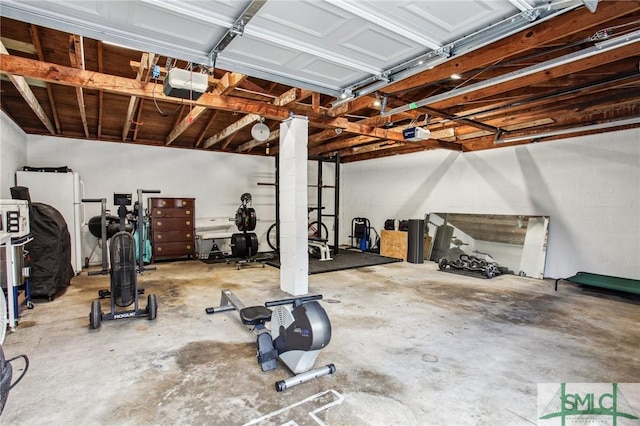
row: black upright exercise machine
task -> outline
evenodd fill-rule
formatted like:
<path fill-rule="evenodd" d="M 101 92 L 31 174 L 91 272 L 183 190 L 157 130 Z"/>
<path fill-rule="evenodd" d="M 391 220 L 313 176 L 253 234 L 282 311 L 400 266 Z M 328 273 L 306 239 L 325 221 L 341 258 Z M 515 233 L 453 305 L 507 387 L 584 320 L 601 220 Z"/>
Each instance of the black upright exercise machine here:
<path fill-rule="evenodd" d="M 100 327 L 102 320 L 112 320 L 135 317 L 146 317 L 150 320 L 154 320 L 157 315 L 157 303 L 155 295 L 151 294 L 147 296 L 147 306 L 144 310 L 139 308 L 139 295 L 143 293 L 144 289 L 138 289 L 137 282 L 136 259 L 135 240 L 131 233 L 125 230 L 125 223 L 127 212 L 126 206 L 131 204 L 131 194 L 114 194 L 114 204 L 118 205 L 118 214 L 120 221 L 119 227 L 120 231 L 111 237 L 109 249 L 110 259 L 110 290 L 101 290 L 99 294 L 100 298 L 110 297 L 110 313 L 103 313 L 99 299 L 92 301 L 89 317 L 91 329 L 96 329 Z M 134 304 L 133 310 L 120 310 L 115 307 L 125 308 Z"/>
<path fill-rule="evenodd" d="M 207 315 L 234 310 L 238 311 L 241 322 L 257 334 L 257 359 L 263 371 L 276 369 L 278 357 L 296 376 L 275 382 L 276 391 L 281 391 L 322 376 L 335 373 L 336 369 L 334 365 L 330 364 L 316 369 L 312 369 L 319 352 L 329 344 L 331 337 L 331 324 L 325 311 L 318 301 L 322 298 L 321 294 L 266 302 L 264 306 L 254 306 L 246 307 L 229 289 L 222 289 L 220 306 L 206 308 Z M 270 322 L 270 331 L 265 325 Z"/>
<path fill-rule="evenodd" d="M 90 276 L 95 275 L 106 275 L 109 273 L 108 250 L 108 240 L 120 230 L 119 217 L 108 214 L 106 207 L 107 198 L 100 198 L 98 199 L 81 199 L 85 203 L 101 203 L 101 215 L 92 217 L 87 223 L 89 231 L 93 236 L 97 238 L 96 243 L 90 255 L 84 259 L 84 267 L 88 268 L 91 259 L 97 247 L 101 245 L 101 271 L 90 271 L 86 274 Z M 133 232 L 133 226 L 129 224 L 125 224 L 125 230 L 128 232 Z"/>

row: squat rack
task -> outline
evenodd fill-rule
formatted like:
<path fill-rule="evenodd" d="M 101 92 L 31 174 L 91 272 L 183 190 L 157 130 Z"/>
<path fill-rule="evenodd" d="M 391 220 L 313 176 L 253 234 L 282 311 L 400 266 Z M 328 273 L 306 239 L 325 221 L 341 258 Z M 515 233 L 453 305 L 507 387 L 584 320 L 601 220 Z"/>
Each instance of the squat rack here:
<path fill-rule="evenodd" d="M 333 234 L 334 245 L 332 251 L 333 255 L 338 255 L 339 249 L 339 192 L 340 182 L 339 178 L 340 160 L 339 154 L 336 153 L 333 157 L 321 156 L 309 156 L 308 161 L 317 161 L 318 166 L 317 181 L 316 185 L 308 185 L 308 187 L 315 187 L 317 191 L 317 203 L 316 220 L 321 230 L 323 217 L 332 217 L 334 221 Z M 279 244 L 280 238 L 279 229 L 280 217 L 279 212 L 280 208 L 279 193 L 279 156 L 275 155 L 275 183 L 258 183 L 258 185 L 271 185 L 275 186 L 276 230 L 276 246 L 279 250 Z M 334 213 L 322 213 L 323 188 L 324 189 L 334 189 Z M 334 174 L 334 185 L 325 185 L 323 181 L 323 163 L 335 163 Z"/>

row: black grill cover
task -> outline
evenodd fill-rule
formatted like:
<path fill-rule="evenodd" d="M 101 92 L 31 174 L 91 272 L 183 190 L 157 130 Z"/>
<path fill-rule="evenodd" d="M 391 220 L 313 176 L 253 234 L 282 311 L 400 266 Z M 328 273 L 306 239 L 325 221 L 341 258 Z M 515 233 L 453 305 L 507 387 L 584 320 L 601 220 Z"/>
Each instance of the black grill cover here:
<path fill-rule="evenodd" d="M 71 263 L 71 247 L 70 234 L 66 223 L 60 212 L 50 205 L 32 202 L 30 212 L 30 227 L 33 240 L 25 246 L 29 253 L 31 270 L 31 296 L 36 297 L 46 297 L 50 299 L 56 294 L 69 286 L 74 273 Z"/>

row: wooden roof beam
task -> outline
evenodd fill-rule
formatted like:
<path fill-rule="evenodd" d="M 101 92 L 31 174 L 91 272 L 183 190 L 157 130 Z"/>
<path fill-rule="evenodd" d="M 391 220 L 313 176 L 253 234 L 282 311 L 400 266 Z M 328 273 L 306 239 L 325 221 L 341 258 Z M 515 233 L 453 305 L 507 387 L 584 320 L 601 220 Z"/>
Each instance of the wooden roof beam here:
<path fill-rule="evenodd" d="M 225 95 L 231 93 L 239 84 L 245 80 L 249 76 L 242 74 L 238 73 L 228 72 L 219 80 L 215 88 L 215 92 L 221 95 Z"/>
<path fill-rule="evenodd" d="M 257 114 L 247 114 L 247 115 L 238 120 L 205 141 L 204 146 L 205 149 L 209 148 L 214 145 L 245 127 L 260 120 L 261 116 Z M 294 88 L 277 97 L 273 102 L 273 105 L 282 106 L 291 104 L 297 101 L 304 91 Z"/>
<path fill-rule="evenodd" d="M 268 119 L 283 120 L 289 117 L 292 112 L 297 114 L 298 110 L 294 105 L 284 107 L 248 99 L 205 93 L 197 100 L 186 100 L 168 97 L 161 93 L 153 93 L 153 86 L 133 79 L 90 71 L 86 71 L 64 66 L 6 54 L 1 54 L 0 59 L 0 71 L 14 74 L 63 85 L 98 90 L 127 95 L 131 95 L 177 103 L 188 103 L 228 111 L 235 111 L 257 114 Z M 341 117 L 337 118 L 329 117 L 325 114 L 316 114 L 309 110 L 304 110 L 309 119 L 310 124 L 319 127 L 332 128 L 339 127 L 346 131 L 353 133 L 375 136 L 394 140 L 403 141 L 402 133 L 395 130 L 379 129 L 352 123 Z"/>
<path fill-rule="evenodd" d="M 51 122 L 23 76 L 15 75 L 7 73 L 9 78 L 24 99 L 49 132 L 53 135 L 56 134 L 56 130 Z M 4 55 L 8 55 L 8 51 L 0 40 L 0 52 Z"/>
<path fill-rule="evenodd" d="M 597 64 L 598 66 L 611 63 L 630 56 L 636 56 L 640 42 L 636 42 L 620 47 L 562 65 L 551 68 L 547 68 L 539 72 L 493 85 L 491 87 L 483 88 L 458 96 L 438 102 L 433 103 L 434 108 L 443 109 L 466 103 L 478 101 L 495 95 L 499 93 L 505 93 L 515 89 L 527 87 L 546 80 L 557 78 L 592 68 Z"/>
<path fill-rule="evenodd" d="M 327 144 L 317 146 L 309 149 L 310 154 L 316 155 L 326 153 L 343 150 L 348 148 L 349 149 L 370 143 L 379 139 L 377 138 L 362 136 L 357 136 L 352 138 L 342 140 Z M 451 138 L 455 136 L 455 132 L 454 128 L 447 128 L 445 129 L 435 130 L 431 132 L 430 138 L 428 141 Z M 415 144 L 415 142 L 405 142 L 409 144 Z"/>
<path fill-rule="evenodd" d="M 202 130 L 196 139 L 194 144 L 194 148 L 200 147 L 209 128 L 214 121 L 219 112 L 218 110 L 213 110 L 211 116 Z"/>
<path fill-rule="evenodd" d="M 208 108 L 201 106 L 195 106 L 183 120 L 176 126 L 174 128 L 165 139 L 165 145 L 170 145 L 174 140 L 191 126 Z M 219 80 L 218 80 L 214 88 L 208 92 L 212 93 L 227 94 L 240 85 L 248 77 L 242 74 L 234 73 L 227 73 Z"/>
<path fill-rule="evenodd" d="M 97 138 L 100 139 L 102 138 L 102 126 L 103 122 L 104 102 L 104 93 L 101 89 L 98 92 L 98 113 L 97 134 Z M 98 70 L 101 74 L 103 71 L 103 45 L 102 41 L 97 41 L 97 52 L 98 66 Z"/>
<path fill-rule="evenodd" d="M 264 141 L 260 141 L 252 140 L 241 145 L 237 148 L 237 152 L 244 152 L 249 151 L 254 148 L 260 146 L 268 144 L 277 139 L 279 139 L 280 130 L 278 129 L 271 132 L 268 138 Z"/>
<path fill-rule="evenodd" d="M 364 136 L 356 136 L 350 138 L 316 146 L 309 148 L 309 155 L 319 155 L 324 153 L 328 153 L 345 149 L 345 148 L 349 148 L 380 140 L 376 137 Z"/>
<path fill-rule="evenodd" d="M 388 94 L 410 90 L 427 84 L 449 78 L 454 73 L 461 73 L 495 64 L 507 58 L 527 51 L 533 46 L 540 46 L 585 30 L 602 25 L 614 19 L 640 10 L 640 2 L 620 1 L 613 1 L 609 2 L 600 2 L 596 13 L 591 13 L 584 7 L 544 22 L 511 36 L 495 42 L 487 46 L 453 59 L 433 68 L 384 87 L 380 91 Z"/>
<path fill-rule="evenodd" d="M 48 97 L 55 125 L 56 133 L 59 134 L 61 133 L 61 129 L 58 111 L 56 106 L 54 94 L 52 88 L 50 84 L 45 82 Z M 39 35 L 38 28 L 36 25 L 30 24 L 30 30 L 34 48 L 39 59 L 39 60 L 44 61 L 44 55 L 41 42 Z"/>
<path fill-rule="evenodd" d="M 136 76 L 136 80 L 148 82 L 151 76 L 152 71 L 159 58 L 159 56 L 153 53 L 144 52 L 142 55 Z M 130 99 L 124 124 L 122 134 L 122 141 L 126 140 L 130 131 L 134 116 L 140 99 L 136 96 L 132 96 Z M 140 117 L 135 120 L 139 121 Z"/>
<path fill-rule="evenodd" d="M 83 37 L 78 35 L 69 35 L 69 54 L 71 66 L 78 69 L 85 70 L 84 54 Z M 86 108 L 84 100 L 83 87 L 75 87 L 80 116 L 86 139 L 89 138 L 89 133 L 86 112 Z"/>

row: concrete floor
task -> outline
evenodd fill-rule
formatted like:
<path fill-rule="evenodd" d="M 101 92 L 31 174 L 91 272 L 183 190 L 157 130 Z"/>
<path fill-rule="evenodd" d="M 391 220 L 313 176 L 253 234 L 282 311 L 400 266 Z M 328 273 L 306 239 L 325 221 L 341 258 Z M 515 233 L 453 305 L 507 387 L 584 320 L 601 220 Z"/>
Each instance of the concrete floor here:
<path fill-rule="evenodd" d="M 324 294 L 323 304 L 332 322 L 333 340 L 317 359 L 316 366 L 334 363 L 338 372 L 278 393 L 273 383 L 290 375 L 282 363 L 274 372 L 262 373 L 255 359 L 255 337 L 241 325 L 235 312 L 205 315 L 205 307 L 218 305 L 222 288 L 229 288 L 248 305 L 288 296 L 279 290 L 279 270 L 249 266 L 238 271 L 233 265 L 186 262 L 162 263 L 139 278 L 139 284 L 158 296 L 158 320 L 132 319 L 103 322 L 99 330 L 88 329 L 88 313 L 98 290 L 109 286 L 108 276 L 77 276 L 65 293 L 51 302 L 37 301 L 35 309 L 22 311 L 18 331 L 8 334 L 3 345 L 7 358 L 25 353 L 32 363 L 24 379 L 12 390 L 0 420 L 3 425 L 121 424 L 134 425 L 238 425 L 242 424 L 339 425 L 536 425 L 538 383 L 581 382 L 640 382 L 640 308 L 635 300 L 589 294 L 568 283 L 561 283 L 558 293 L 553 291 L 553 281 L 504 276 L 488 280 L 440 272 L 434 263 L 417 264 L 399 263 L 310 276 L 310 292 Z M 639 414 L 640 395 L 626 395 Z"/>

